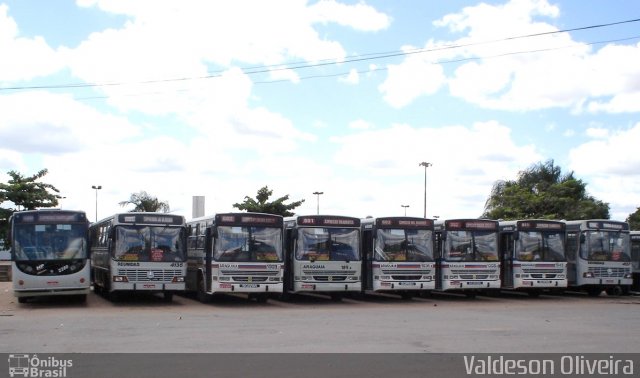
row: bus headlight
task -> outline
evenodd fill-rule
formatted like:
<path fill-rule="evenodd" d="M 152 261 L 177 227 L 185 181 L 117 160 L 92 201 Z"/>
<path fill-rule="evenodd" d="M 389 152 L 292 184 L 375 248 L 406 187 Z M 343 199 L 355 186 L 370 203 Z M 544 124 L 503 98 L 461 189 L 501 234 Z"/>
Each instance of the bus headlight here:
<path fill-rule="evenodd" d="M 172 279 L 172 283 L 176 283 L 185 282 L 185 277 L 183 276 L 176 276 Z"/>
<path fill-rule="evenodd" d="M 128 282 L 128 280 L 126 276 L 113 276 L 113 282 Z"/>
<path fill-rule="evenodd" d="M 349 275 L 348 280 L 355 281 L 359 280 L 359 276 L 350 276 Z"/>
<path fill-rule="evenodd" d="M 624 273 L 624 278 L 626 279 L 630 279 L 632 278 L 632 274 L 630 273 L 626 273 L 625 275 Z"/>
<path fill-rule="evenodd" d="M 231 277 L 219 277 L 219 281 L 230 281 L 231 279 Z"/>
<path fill-rule="evenodd" d="M 392 278 L 389 276 L 381 276 L 380 279 L 383 280 L 389 280 Z"/>
<path fill-rule="evenodd" d="M 563 274 L 558 274 L 557 277 L 559 279 L 565 279 L 565 275 Z"/>
<path fill-rule="evenodd" d="M 278 277 L 270 277 L 269 276 L 268 281 L 277 282 L 281 281 L 280 280 L 280 278 Z"/>
<path fill-rule="evenodd" d="M 450 274 L 449 279 L 454 280 L 454 279 L 458 279 L 458 276 L 456 275 L 451 275 Z"/>
<path fill-rule="evenodd" d="M 583 272 L 583 277 L 586 278 L 594 278 L 594 274 L 591 272 L 585 272 L 584 274 Z"/>

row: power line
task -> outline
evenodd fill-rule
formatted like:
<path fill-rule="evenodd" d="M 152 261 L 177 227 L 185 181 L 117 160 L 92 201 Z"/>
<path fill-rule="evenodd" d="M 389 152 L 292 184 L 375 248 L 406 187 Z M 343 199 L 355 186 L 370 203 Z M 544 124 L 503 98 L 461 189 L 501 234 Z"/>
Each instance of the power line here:
<path fill-rule="evenodd" d="M 589 29 L 601 28 L 630 23 L 640 22 L 640 18 L 608 23 L 537 33 L 508 37 L 492 40 L 449 45 L 426 49 L 419 49 L 362 54 L 340 61 L 333 59 L 323 59 L 317 63 L 295 62 L 283 64 L 246 67 L 241 68 L 246 75 L 253 75 L 288 70 L 295 70 L 341 64 L 383 59 L 395 57 L 434 52 L 452 49 L 482 45 L 522 39 Z M 27 86 L 0 87 L 0 91 L 12 91 L 42 89 L 60 89 L 83 88 L 115 86 L 155 84 L 160 83 L 201 80 L 221 77 L 224 71 L 220 70 L 203 76 L 171 78 L 165 79 L 149 80 L 126 82 L 84 83 L 77 83 Z M 331 74 L 323 77 L 340 76 L 344 74 Z M 638 37 L 631 37 L 614 41 L 632 39 Z M 590 44 L 596 44 L 605 42 L 595 42 Z M 316 75 L 313 77 L 320 77 L 323 75 Z M 475 58 L 466 58 L 466 60 Z"/>

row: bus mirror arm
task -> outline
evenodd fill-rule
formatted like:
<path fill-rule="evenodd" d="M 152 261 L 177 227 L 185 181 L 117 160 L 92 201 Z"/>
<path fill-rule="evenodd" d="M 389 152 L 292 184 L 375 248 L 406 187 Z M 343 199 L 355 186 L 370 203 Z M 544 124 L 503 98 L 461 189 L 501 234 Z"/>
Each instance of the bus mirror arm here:
<path fill-rule="evenodd" d="M 580 234 L 580 242 L 581 244 L 585 242 L 586 240 L 585 236 L 584 234 Z"/>
<path fill-rule="evenodd" d="M 519 231 L 515 231 L 513 235 L 513 239 L 515 240 L 519 240 Z"/>

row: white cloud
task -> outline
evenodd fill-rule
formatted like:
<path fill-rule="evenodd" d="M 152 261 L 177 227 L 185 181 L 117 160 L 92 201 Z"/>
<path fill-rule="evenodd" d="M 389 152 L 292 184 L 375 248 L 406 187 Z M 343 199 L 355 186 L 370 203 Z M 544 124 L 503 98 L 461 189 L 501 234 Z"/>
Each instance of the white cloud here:
<path fill-rule="evenodd" d="M 349 123 L 349 127 L 350 129 L 361 130 L 367 130 L 373 128 L 372 124 L 364 120 L 360 119 L 353 121 Z"/>
<path fill-rule="evenodd" d="M 598 199 L 610 203 L 612 209 L 634 209 L 628 213 L 618 211 L 612 214 L 612 218 L 623 220 L 640 205 L 640 195 L 633 189 L 640 186 L 640 156 L 637 152 L 637 147 L 640 143 L 640 122 L 626 130 L 611 131 L 607 133 L 597 133 L 597 139 L 589 141 L 570 150 L 569 156 L 570 160 L 569 168 L 575 172 L 577 177 L 585 180 L 588 184 L 587 190 Z"/>
<path fill-rule="evenodd" d="M 492 109 L 513 110 L 532 110 L 562 107 L 581 111 L 618 113 L 640 111 L 640 65 L 634 63 L 640 60 L 640 45 L 621 45 L 609 44 L 596 51 L 586 43 L 574 41 L 570 33 L 562 33 L 508 40 L 502 40 L 509 37 L 557 31 L 558 27 L 538 19 L 543 18 L 553 19 L 559 16 L 559 7 L 544 0 L 514 0 L 502 5 L 483 4 L 467 7 L 457 13 L 447 15 L 433 23 L 437 27 L 447 27 L 452 33 L 466 33 L 455 41 L 428 41 L 424 48 L 428 50 L 445 46 L 459 45 L 464 47 L 446 49 L 428 54 L 442 61 L 476 58 L 475 61 L 460 64 L 449 78 L 440 79 L 441 83 L 448 83 L 451 94 L 473 104 Z M 417 84 L 413 81 L 420 71 L 426 71 L 426 66 L 422 67 L 410 64 L 417 58 L 409 55 L 402 64 L 390 67 L 388 81 L 394 84 L 388 88 L 384 87 L 385 99 L 394 107 L 404 106 L 420 96 L 434 94 L 433 90 L 423 83 Z M 391 93 L 401 93 L 397 97 Z"/>
<path fill-rule="evenodd" d="M 361 199 L 349 205 L 357 212 L 370 215 L 373 210 L 395 214 L 401 211 L 400 204 L 410 204 L 415 215 L 421 215 L 423 184 L 422 177 L 424 170 L 418 164 L 423 161 L 431 162 L 433 166 L 428 168 L 428 214 L 455 217 L 469 216 L 476 217 L 482 213 L 484 204 L 494 182 L 498 180 L 514 178 L 519 170 L 524 169 L 542 158 L 533 146 L 516 144 L 511 138 L 510 129 L 494 121 L 477 123 L 470 127 L 452 126 L 437 128 L 418 128 L 407 125 L 395 125 L 388 129 L 359 132 L 345 137 L 336 137 L 331 140 L 339 146 L 333 164 L 347 170 L 346 179 L 365 181 L 366 191 L 375 201 L 374 205 Z"/>
<path fill-rule="evenodd" d="M 2 54 L 0 61 L 0 82 L 15 82 L 23 80 L 29 80 L 41 76 L 45 76 L 57 72 L 63 68 L 62 62 L 59 58 L 54 50 L 48 46 L 46 42 L 42 37 L 26 38 L 19 36 L 19 30 L 16 23 L 12 18 L 8 16 L 9 7 L 5 4 L 0 4 L 0 50 Z"/>
<path fill-rule="evenodd" d="M 609 133 L 609 129 L 599 128 L 588 128 L 586 131 L 586 135 L 591 138 L 598 139 L 602 139 L 608 137 Z"/>
<path fill-rule="evenodd" d="M 400 108 L 408 105 L 416 98 L 422 95 L 430 95 L 436 93 L 445 83 L 445 77 L 441 66 L 433 63 L 429 57 L 418 55 L 409 55 L 401 64 L 388 66 L 388 77 L 378 88 L 383 95 L 385 101 L 395 108 Z"/>
<path fill-rule="evenodd" d="M 322 23 L 334 22 L 344 26 L 348 26 L 361 31 L 377 31 L 385 29 L 390 25 L 391 21 L 390 17 L 378 11 L 374 8 L 364 3 L 359 3 L 352 5 L 342 4 L 332 0 L 321 0 L 309 7 L 312 14 L 311 19 L 314 22 L 324 22 Z"/>
<path fill-rule="evenodd" d="M 340 76 L 339 81 L 349 84 L 358 84 L 359 82 L 359 74 L 357 70 L 355 69 L 351 69 L 346 77 L 341 77 Z"/>

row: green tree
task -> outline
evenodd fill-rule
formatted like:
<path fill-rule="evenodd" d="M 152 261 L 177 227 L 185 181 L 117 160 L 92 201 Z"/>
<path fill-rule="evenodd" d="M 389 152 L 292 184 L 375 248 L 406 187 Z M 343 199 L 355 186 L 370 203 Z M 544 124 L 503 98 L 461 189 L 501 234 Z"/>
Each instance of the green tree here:
<path fill-rule="evenodd" d="M 289 194 L 279 198 L 274 201 L 268 202 L 268 200 L 274 192 L 268 189 L 268 185 L 258 190 L 255 200 L 245 195 L 244 202 L 233 204 L 233 207 L 250 212 L 273 214 L 284 216 L 292 216 L 294 213 L 290 211 L 301 205 L 304 201 L 304 199 L 288 204 L 283 203 L 289 200 Z"/>
<path fill-rule="evenodd" d="M 630 224 L 629 225 L 631 230 L 640 230 L 640 207 L 638 207 L 635 212 L 629 215 L 625 221 Z"/>
<path fill-rule="evenodd" d="M 490 195 L 486 202 L 483 217 L 508 220 L 537 218 L 542 219 L 564 219 L 568 220 L 581 219 L 609 219 L 609 205 L 588 195 L 586 191 L 586 185 L 582 180 L 575 178 L 573 171 L 562 175 L 561 168 L 555 165 L 553 159 L 544 163 L 540 162 L 523 171 L 519 172 L 517 180 L 497 181 L 494 185 Z"/>
<path fill-rule="evenodd" d="M 130 212 L 162 212 L 167 213 L 171 210 L 168 202 L 160 201 L 155 197 L 149 194 L 145 191 L 140 191 L 140 192 L 131 194 L 129 200 L 119 202 L 119 205 L 123 207 L 130 205 L 134 205 L 134 209 L 130 210 Z"/>
<path fill-rule="evenodd" d="M 48 173 L 48 169 L 43 169 L 33 175 L 26 177 L 16 171 L 8 171 L 10 178 L 7 183 L 0 183 L 0 206 L 6 202 L 10 202 L 9 207 L 4 207 L 0 208 L 0 237 L 5 238 L 8 230 L 8 219 L 15 211 L 26 210 L 33 210 L 39 208 L 46 208 L 58 206 L 58 200 L 63 197 L 57 194 L 60 191 L 52 185 L 37 181 Z M 7 244 L 5 239 L 5 245 Z"/>

